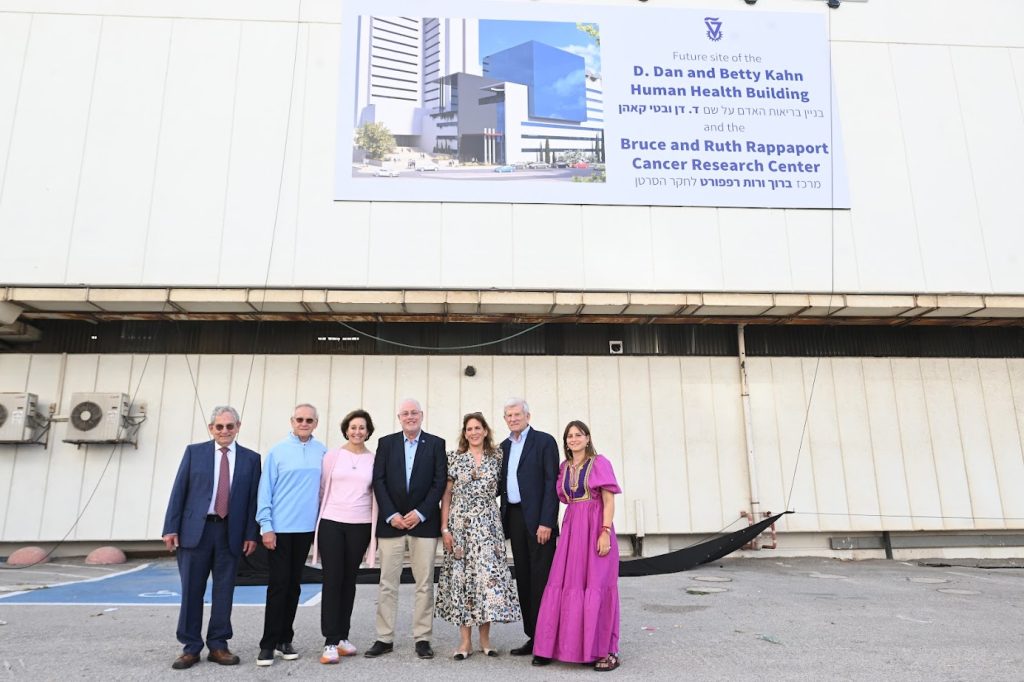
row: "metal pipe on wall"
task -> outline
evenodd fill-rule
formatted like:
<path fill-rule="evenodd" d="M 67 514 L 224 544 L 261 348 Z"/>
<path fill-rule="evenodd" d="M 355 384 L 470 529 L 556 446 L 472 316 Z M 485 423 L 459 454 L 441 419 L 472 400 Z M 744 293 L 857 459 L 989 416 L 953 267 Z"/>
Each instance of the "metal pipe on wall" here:
<path fill-rule="evenodd" d="M 746 365 L 745 336 L 745 324 L 739 324 L 737 330 L 742 412 L 744 425 L 745 445 L 748 468 L 748 479 L 750 494 L 750 504 L 752 517 L 755 522 L 761 519 L 757 479 L 757 474 L 752 427 L 752 415 Z M 756 538 L 751 544 L 753 549 L 758 549 Z"/>

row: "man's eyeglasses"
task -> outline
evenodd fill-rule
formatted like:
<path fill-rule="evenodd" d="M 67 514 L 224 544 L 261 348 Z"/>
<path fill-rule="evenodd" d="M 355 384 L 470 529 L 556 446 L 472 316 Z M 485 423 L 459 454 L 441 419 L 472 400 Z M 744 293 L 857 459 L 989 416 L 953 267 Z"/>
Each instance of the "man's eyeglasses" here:
<path fill-rule="evenodd" d="M 236 429 L 237 425 L 234 423 L 230 423 L 226 424 L 213 424 L 212 427 L 218 432 L 226 430 L 227 431 L 232 431 Z"/>
<path fill-rule="evenodd" d="M 312 424 L 318 421 L 314 418 L 293 417 L 292 419 L 299 424 Z"/>
<path fill-rule="evenodd" d="M 413 411 L 403 411 L 398 413 L 398 417 L 402 419 L 417 416 L 423 413 L 417 410 Z"/>

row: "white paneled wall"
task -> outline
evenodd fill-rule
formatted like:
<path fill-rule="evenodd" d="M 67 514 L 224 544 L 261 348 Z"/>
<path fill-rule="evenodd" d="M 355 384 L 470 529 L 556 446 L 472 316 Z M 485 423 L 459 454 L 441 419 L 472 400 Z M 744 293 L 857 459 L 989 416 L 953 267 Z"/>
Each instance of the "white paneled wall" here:
<path fill-rule="evenodd" d="M 1014 491 L 1024 473 L 1020 429 L 1024 413 L 1017 406 L 1022 398 L 1024 361 L 997 359 L 838 359 L 750 358 L 747 365 L 752 377 L 751 396 L 762 508 L 782 509 L 772 498 L 787 491 L 796 471 L 790 508 L 807 513 L 785 517 L 783 528 L 794 530 L 923 530 L 1024 528 L 1024 516 Z M 800 444 L 800 423 L 808 416 L 807 433 Z M 808 413 L 806 406 L 813 379 L 814 390 Z"/>
<path fill-rule="evenodd" d="M 333 185 L 337 88 L 341 33 L 339 0 L 287 0 L 123 3 L 112 0 L 0 0 L 0 283 L 33 285 L 413 287 L 596 290 L 932 292 L 1024 293 L 1024 204 L 1015 200 L 1024 182 L 1024 30 L 1024 5 L 1006 0 L 916 0 L 844 4 L 838 12 L 804 0 L 778 0 L 768 10 L 825 13 L 831 38 L 833 68 L 853 209 L 839 212 L 793 210 L 334 202 Z M 705 0 L 699 6 L 738 12 L 735 0 Z"/>
<path fill-rule="evenodd" d="M 521 395 L 530 400 L 534 426 L 557 435 L 571 418 L 589 423 L 597 447 L 611 459 L 625 493 L 617 500 L 616 521 L 622 533 L 635 533 L 637 504 L 643 509 L 644 531 L 650 535 L 712 533 L 735 522 L 750 500 L 737 360 L 731 358 L 443 356 L 13 355 L 0 356 L 0 391 L 31 391 L 67 415 L 71 392 L 125 391 L 147 405 L 148 421 L 141 427 L 139 447 L 100 445 L 79 447 L 61 442 L 67 425 L 55 423 L 48 447 L 0 445 L 0 541 L 51 541 L 61 539 L 81 513 L 71 539 L 128 541 L 158 538 L 170 486 L 185 444 L 206 439 L 205 417 L 215 404 L 230 403 L 242 410 L 241 442 L 262 452 L 286 434 L 291 407 L 299 401 L 317 404 L 322 414 L 318 436 L 334 447 L 342 442 L 337 424 L 348 410 L 362 406 L 376 418 L 377 436 L 398 430 L 395 405 L 404 396 L 418 397 L 426 406 L 425 428 L 454 444 L 464 412 L 483 411 L 499 439 L 505 436 L 501 407 L 508 396 Z M 779 523 L 780 531 L 823 532 L 1024 528 L 1022 426 L 1024 422 L 1024 360 L 749 358 L 748 363 L 757 483 L 762 511 L 796 510 Z M 478 370 L 473 378 L 463 374 L 468 363 Z"/>

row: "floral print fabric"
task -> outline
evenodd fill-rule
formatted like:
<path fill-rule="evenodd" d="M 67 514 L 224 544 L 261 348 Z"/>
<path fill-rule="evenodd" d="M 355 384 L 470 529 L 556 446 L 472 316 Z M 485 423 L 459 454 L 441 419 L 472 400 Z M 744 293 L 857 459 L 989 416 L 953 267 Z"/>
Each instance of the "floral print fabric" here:
<path fill-rule="evenodd" d="M 445 552 L 439 581 L 436 608 L 437 616 L 456 625 L 471 626 L 493 622 L 513 622 L 521 620 L 521 610 L 508 566 L 505 544 L 496 497 L 501 461 L 501 451 L 485 453 L 478 468 L 471 453 L 448 452 L 448 478 L 453 481 L 452 498 L 448 521 L 456 552 Z"/>

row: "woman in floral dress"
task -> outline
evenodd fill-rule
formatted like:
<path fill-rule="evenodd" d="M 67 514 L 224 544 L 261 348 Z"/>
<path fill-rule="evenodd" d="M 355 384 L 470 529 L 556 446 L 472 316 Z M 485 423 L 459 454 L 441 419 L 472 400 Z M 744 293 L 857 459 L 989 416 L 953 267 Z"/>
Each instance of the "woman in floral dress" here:
<path fill-rule="evenodd" d="M 438 585 L 437 616 L 460 627 L 460 643 L 454 655 L 455 660 L 464 660 L 472 654 L 472 626 L 478 626 L 480 648 L 486 656 L 497 656 L 490 643 L 490 622 L 514 622 L 521 619 L 521 611 L 508 567 L 505 544 L 496 497 L 502 453 L 493 443 L 489 426 L 481 413 L 465 414 L 457 451 L 448 453 L 448 481 L 441 505 L 442 538 L 444 545 L 444 558 Z"/>
<path fill-rule="evenodd" d="M 592 663 L 598 672 L 618 669 L 620 662 L 618 650 L 620 609 L 617 584 L 619 556 L 612 520 L 614 516 L 614 495 L 620 492 L 610 461 L 597 453 L 591 441 L 589 428 L 582 421 L 574 420 L 567 425 L 563 435 L 565 458 L 561 466 L 557 491 L 560 500 L 567 505 L 560 536 L 539 611 L 534 646 L 534 665 L 544 665 L 552 659 L 575 663 Z"/>

